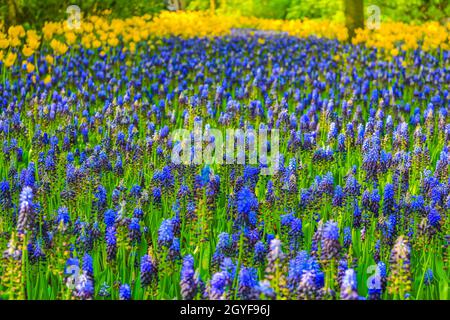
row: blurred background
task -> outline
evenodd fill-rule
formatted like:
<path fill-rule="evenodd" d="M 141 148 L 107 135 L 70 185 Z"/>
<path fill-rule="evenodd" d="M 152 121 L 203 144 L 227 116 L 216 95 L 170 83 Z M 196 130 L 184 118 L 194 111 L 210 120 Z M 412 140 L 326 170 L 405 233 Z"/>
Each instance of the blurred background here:
<path fill-rule="evenodd" d="M 318 19 L 327 19 L 337 21 L 345 21 L 345 16 L 349 14 L 353 15 L 357 18 L 364 14 L 363 8 L 372 5 L 379 6 L 383 21 L 397 21 L 418 23 L 432 20 L 443 22 L 450 17 L 450 0 L 444 0 L 295 0 L 103 0 L 99 1 L 89 0 L 0 0 L 0 18 L 5 26 L 20 24 L 25 26 L 36 27 L 42 26 L 45 21 L 52 21 L 64 19 L 67 15 L 66 10 L 69 5 L 78 5 L 84 15 L 89 14 L 96 14 L 106 11 L 110 13 L 112 17 L 125 18 L 130 16 L 147 14 L 154 15 L 163 10 L 207 10 L 216 13 L 250 16 L 273 19 L 299 19 L 303 18 Z"/>

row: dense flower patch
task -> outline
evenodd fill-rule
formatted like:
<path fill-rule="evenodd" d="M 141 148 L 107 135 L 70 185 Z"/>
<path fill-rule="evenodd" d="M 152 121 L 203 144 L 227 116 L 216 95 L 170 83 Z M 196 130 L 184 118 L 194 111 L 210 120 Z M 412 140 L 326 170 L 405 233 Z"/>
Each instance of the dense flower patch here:
<path fill-rule="evenodd" d="M 67 22 L 47 22 L 42 30 L 25 30 L 23 26 L 14 26 L 4 33 L 0 32 L 0 60 L 8 67 L 17 64 L 21 65 L 29 57 L 39 50 L 48 50 L 49 54 L 59 55 L 70 54 L 71 48 L 77 48 L 81 46 L 87 49 L 100 49 L 106 52 L 111 48 L 124 45 L 123 50 L 132 53 L 136 53 L 136 47 L 138 43 L 151 41 L 154 37 L 179 36 L 186 38 L 193 37 L 207 37 L 228 35 L 233 28 L 251 28 L 262 30 L 281 31 L 302 38 L 313 36 L 321 38 L 336 39 L 342 41 L 348 38 L 347 30 L 343 24 L 325 20 L 274 20 L 228 15 L 212 15 L 202 12 L 163 12 L 153 19 L 150 15 L 125 19 L 110 19 L 106 16 L 91 16 L 81 19 L 79 29 Z M 450 24 L 442 25 L 437 22 L 430 22 L 420 25 L 383 21 L 377 30 L 357 30 L 357 36 L 351 41 L 355 44 L 365 44 L 370 47 L 376 47 L 382 49 L 387 54 L 396 56 L 407 50 L 415 49 L 419 44 L 425 52 L 439 48 L 448 50 L 450 38 Z M 34 71 L 34 67 L 28 66 L 28 70 Z M 27 63 L 32 64 L 33 60 Z"/>
<path fill-rule="evenodd" d="M 1 66 L 0 127 L 2 150 L 0 157 L 0 201 L 1 297 L 11 299 L 175 299 L 448 299 L 449 209 L 450 205 L 449 152 L 450 133 L 449 114 L 450 53 L 442 36 L 397 48 L 394 56 L 379 55 L 385 49 L 395 49 L 361 33 L 375 47 L 339 42 L 346 37 L 328 28 L 322 38 L 308 36 L 317 32 L 319 25 L 311 21 L 311 33 L 298 31 L 294 22 L 256 21 L 246 26 L 285 31 L 292 35 L 227 35 L 231 27 L 243 26 L 232 21 L 210 33 L 215 17 L 200 21 L 205 37 L 192 37 L 196 29 L 192 22 L 172 31 L 168 12 L 154 21 L 142 18 L 108 22 L 99 18 L 73 34 L 50 24 L 40 34 L 14 27 L 2 45 L 8 52 Z M 261 174 L 264 164 L 179 164 L 172 161 L 172 151 L 180 142 L 171 136 L 174 129 L 192 129 L 197 125 L 205 131 L 203 145 L 215 143 L 208 130 L 264 128 L 279 130 L 279 169 L 272 175 Z M 422 30 L 404 36 L 416 37 Z"/>

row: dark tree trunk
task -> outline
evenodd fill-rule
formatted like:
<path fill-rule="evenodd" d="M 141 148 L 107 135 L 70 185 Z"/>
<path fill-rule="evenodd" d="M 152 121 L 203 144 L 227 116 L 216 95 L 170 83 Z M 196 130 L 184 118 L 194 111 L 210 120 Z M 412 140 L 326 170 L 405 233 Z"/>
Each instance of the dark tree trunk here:
<path fill-rule="evenodd" d="M 346 24 L 349 36 L 349 40 L 353 38 L 355 34 L 355 30 L 359 28 L 364 28 L 364 17 L 363 4 L 363 0 L 344 0 L 344 8 Z"/>

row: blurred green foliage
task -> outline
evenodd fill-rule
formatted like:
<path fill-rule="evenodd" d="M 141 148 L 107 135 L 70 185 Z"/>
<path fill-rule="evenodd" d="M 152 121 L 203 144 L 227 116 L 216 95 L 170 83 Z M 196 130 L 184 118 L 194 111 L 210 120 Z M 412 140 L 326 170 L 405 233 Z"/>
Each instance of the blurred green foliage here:
<path fill-rule="evenodd" d="M 277 19 L 286 19 L 289 7 L 291 6 L 291 0 L 220 0 L 216 0 L 216 7 L 218 12 L 227 13 L 235 13 L 247 16 L 254 16 L 262 18 Z M 187 9 L 192 10 L 208 9 L 210 5 L 210 0 L 192 0 L 188 2 Z"/>
<path fill-rule="evenodd" d="M 123 18 L 135 15 L 155 14 L 162 10 L 166 7 L 165 1 L 159 0 L 103 0 L 99 1 L 91 0 L 0 0 L 0 21 L 5 21 L 7 25 L 18 24 L 40 27 L 47 21 L 61 20 L 67 18 L 67 7 L 71 5 L 76 5 L 80 7 L 82 15 L 88 13 L 98 13 L 107 10 L 111 10 L 111 16 Z"/>
<path fill-rule="evenodd" d="M 287 19 L 310 18 L 323 18 L 344 21 L 343 6 L 343 0 L 215 0 L 216 11 L 230 13 L 237 13 L 264 18 L 278 18 Z M 364 6 L 376 5 L 380 8 L 382 19 L 408 22 L 422 22 L 432 20 L 442 21 L 450 17 L 450 0 L 364 0 Z M 185 0 L 185 8 L 193 10 L 205 10 L 209 9 L 211 0 Z"/>
<path fill-rule="evenodd" d="M 365 1 L 366 5 L 372 4 L 380 6 L 382 16 L 392 20 L 396 20 L 406 22 L 420 22 L 433 20 L 442 22 L 450 17 L 450 0 L 375 0 Z"/>
<path fill-rule="evenodd" d="M 332 19 L 338 21 L 344 21 L 343 6 L 343 0 L 103 0 L 99 1 L 91 0 L 0 0 L 0 21 L 5 21 L 6 25 L 17 24 L 23 24 L 38 27 L 42 26 L 45 21 L 63 19 L 67 17 L 66 9 L 70 5 L 79 5 L 83 14 L 111 10 L 112 17 L 128 17 L 133 15 L 156 14 L 160 11 L 167 8 L 169 3 L 177 2 L 179 8 L 186 10 L 209 10 L 213 1 L 217 12 L 276 19 L 321 18 Z M 422 22 L 432 20 L 444 21 L 450 17 L 450 0 L 364 0 L 364 6 L 376 5 L 380 7 L 382 20 L 394 20 L 408 22 Z"/>
<path fill-rule="evenodd" d="M 331 18 L 336 20 L 340 20 L 344 19 L 343 10 L 343 1 L 317 0 L 304 0 L 300 1 L 291 1 L 291 5 L 288 9 L 287 19 L 294 19 L 306 17 L 314 19 L 325 18 Z"/>

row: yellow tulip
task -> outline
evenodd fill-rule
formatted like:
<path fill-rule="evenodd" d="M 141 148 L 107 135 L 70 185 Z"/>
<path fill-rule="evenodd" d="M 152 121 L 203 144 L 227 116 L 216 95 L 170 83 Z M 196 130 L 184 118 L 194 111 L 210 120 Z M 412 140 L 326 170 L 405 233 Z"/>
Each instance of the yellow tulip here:
<path fill-rule="evenodd" d="M 26 45 L 25 45 L 22 50 L 22 52 L 26 57 L 30 57 L 34 52 L 34 50 L 28 46 Z"/>
<path fill-rule="evenodd" d="M 118 39 L 114 37 L 115 38 L 109 38 L 108 41 L 108 45 L 111 45 L 109 46 L 114 47 L 118 45 L 119 44 L 119 40 Z"/>
<path fill-rule="evenodd" d="M 24 37 L 26 33 L 25 34 L 25 30 L 22 25 L 18 25 L 16 26 L 11 26 L 8 30 L 8 34 L 12 39 L 12 37 L 16 37 L 20 38 Z"/>
<path fill-rule="evenodd" d="M 75 33 L 73 32 L 67 32 L 65 36 L 66 40 L 69 45 L 73 45 L 77 41 L 77 37 Z"/>
<path fill-rule="evenodd" d="M 14 37 L 9 39 L 9 43 L 11 47 L 19 47 L 22 43 L 19 37 Z"/>
<path fill-rule="evenodd" d="M 98 48 L 101 46 L 101 42 L 100 41 L 96 39 L 96 41 L 95 39 L 92 43 L 93 48 L 97 49 Z"/>
<path fill-rule="evenodd" d="M 395 49 L 390 50 L 390 54 L 393 56 L 397 56 L 399 54 L 399 50 L 397 48 L 393 48 Z"/>
<path fill-rule="evenodd" d="M 48 64 L 52 65 L 54 61 L 54 60 L 53 56 L 49 55 L 46 55 L 45 58 Z"/>
<path fill-rule="evenodd" d="M 14 52 L 9 52 L 5 59 L 5 66 L 7 67 L 11 67 L 14 63 L 17 57 L 17 54 L 13 53 Z"/>
<path fill-rule="evenodd" d="M 331 20 L 316 20 L 308 19 L 287 21 L 283 20 L 266 19 L 236 15 L 224 15 L 218 14 L 212 15 L 207 12 L 198 12 L 186 11 L 172 12 L 164 11 L 153 18 L 147 14 L 143 16 L 124 19 L 112 19 L 104 14 L 89 16 L 84 19 L 80 29 L 75 32 L 69 29 L 66 21 L 58 22 L 46 22 L 40 31 L 26 30 L 21 26 L 14 26 L 9 28 L 6 35 L 0 32 L 0 50 L 11 47 L 20 48 L 25 57 L 29 56 L 39 49 L 41 40 L 50 45 L 56 55 L 65 55 L 70 45 L 74 47 L 81 46 L 85 48 L 116 47 L 122 42 L 127 46 L 131 52 L 135 52 L 136 44 L 140 42 L 147 42 L 155 37 L 164 37 L 174 35 L 186 38 L 196 36 L 214 37 L 229 34 L 232 28 L 253 28 L 261 30 L 280 31 L 285 32 L 292 36 L 303 37 L 314 36 L 324 38 L 337 39 L 342 42 L 348 38 L 348 33 L 341 19 Z M 353 44 L 363 44 L 369 47 L 377 47 L 383 49 L 389 55 L 399 55 L 398 47 L 404 50 L 416 49 L 419 42 L 423 42 L 423 49 L 432 50 L 439 47 L 443 49 L 448 48 L 450 37 L 450 23 L 443 25 L 436 22 L 430 22 L 419 25 L 396 22 L 383 22 L 382 27 L 377 30 L 357 30 L 356 35 L 352 40 Z M 261 38 L 257 40 L 262 45 L 265 40 Z"/>
<path fill-rule="evenodd" d="M 9 47 L 9 43 L 8 39 L 4 39 L 0 38 L 0 49 L 7 49 Z"/>
<path fill-rule="evenodd" d="M 35 69 L 35 66 L 33 64 L 29 63 L 26 64 L 26 69 L 28 73 L 32 73 Z"/>

